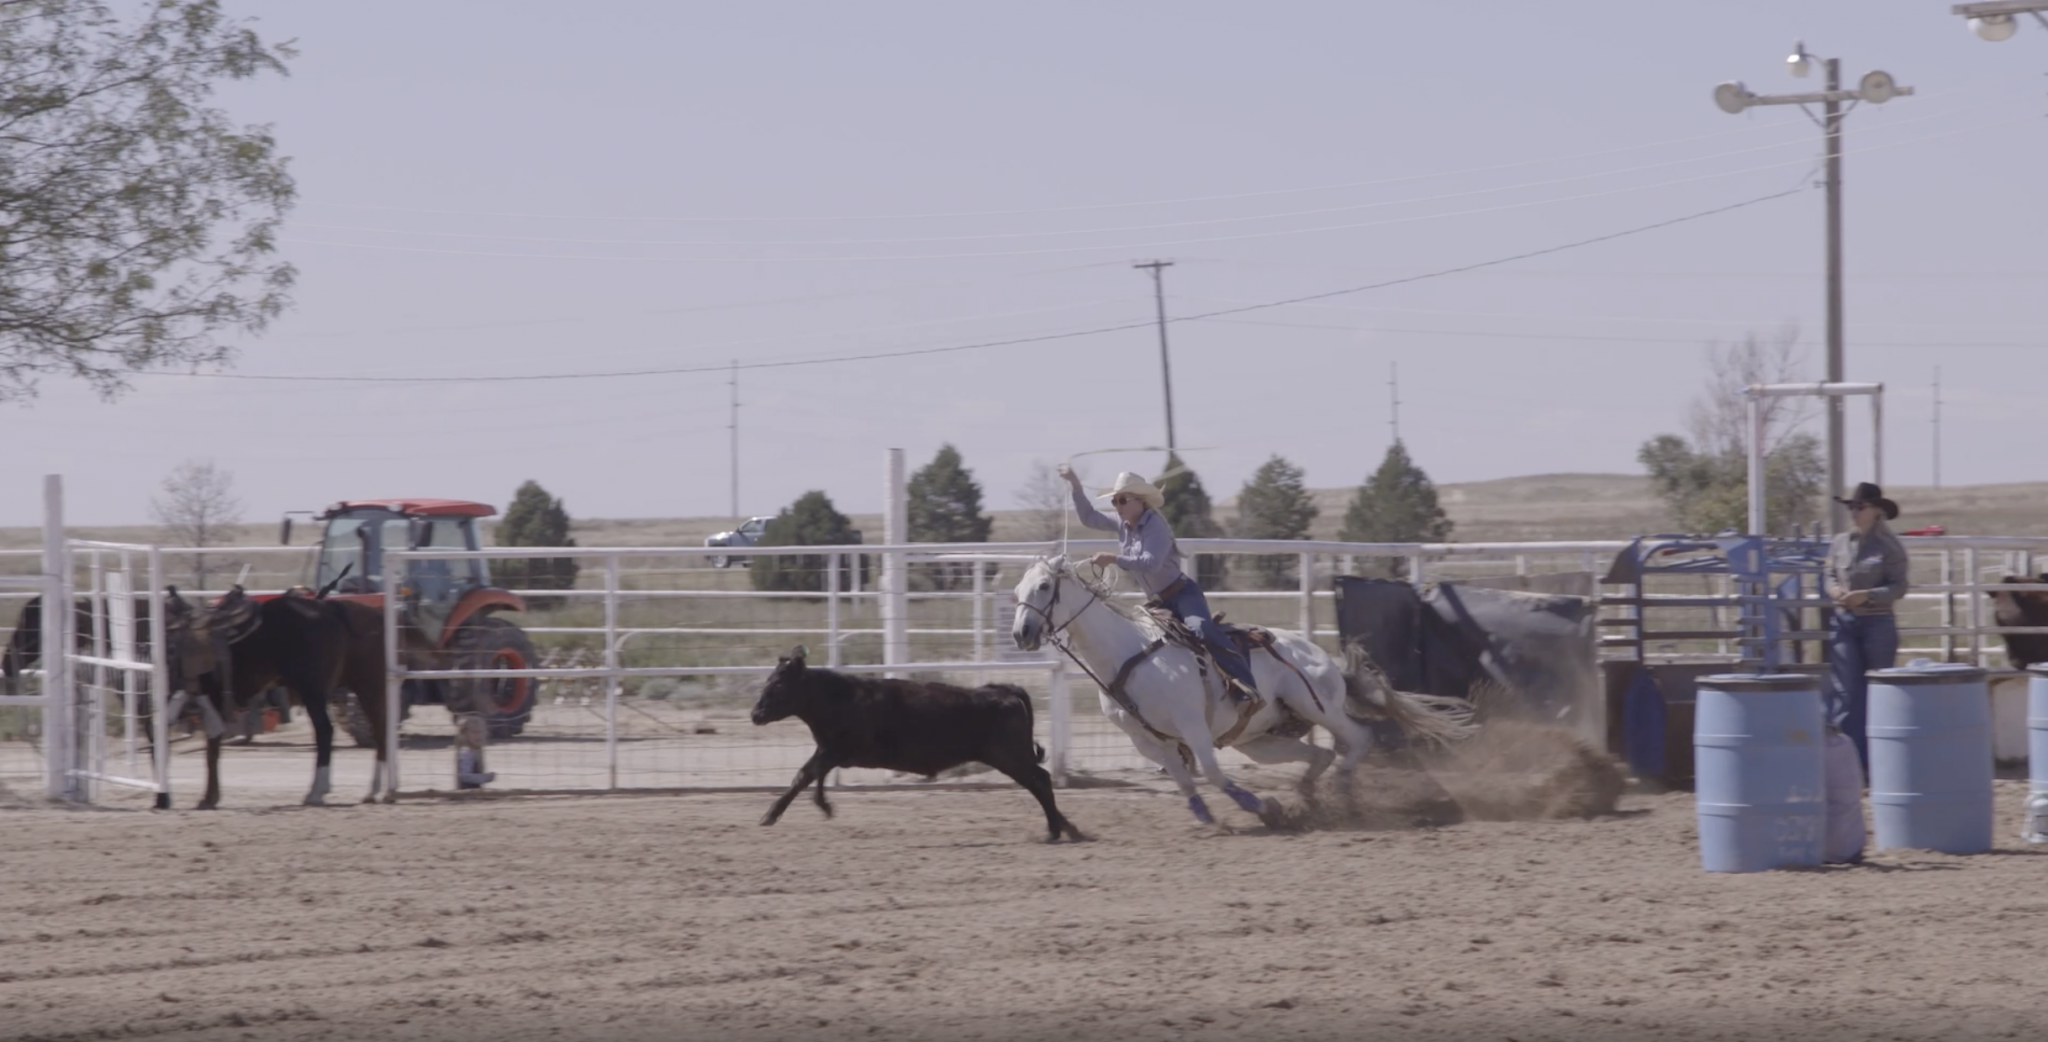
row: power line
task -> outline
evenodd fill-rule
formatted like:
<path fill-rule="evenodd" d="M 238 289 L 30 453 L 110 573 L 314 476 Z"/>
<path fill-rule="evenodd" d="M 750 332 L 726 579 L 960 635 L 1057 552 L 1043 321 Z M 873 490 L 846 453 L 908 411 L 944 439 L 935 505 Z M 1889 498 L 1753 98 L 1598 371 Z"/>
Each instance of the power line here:
<path fill-rule="evenodd" d="M 1335 232 L 1501 212 L 1628 194 L 1810 164 L 1809 158 L 1652 183 L 1502 205 L 1378 220 L 1152 242 L 1052 247 L 1027 250 L 832 256 L 729 256 L 693 257 L 636 256 L 467 250 L 282 237 L 282 242 L 390 252 L 528 259 L 691 263 L 730 262 L 812 262 L 816 263 L 978 259 L 1149 249 Z M 1842 153 L 1878 151 L 1996 128 L 2035 118 L 2030 116 L 1862 148 Z M 770 248 L 786 244 L 770 242 L 721 243 L 649 242 L 644 245 L 740 245 Z M 872 245 L 876 241 L 844 240 L 837 244 Z M 949 240 L 880 240 L 883 242 L 951 241 Z M 969 241 L 1002 236 L 968 236 Z"/>
<path fill-rule="evenodd" d="M 860 221 L 919 220 L 1036 215 L 1225 201 L 1346 190 L 1547 165 L 1753 133 L 1757 131 L 1805 125 L 1800 119 L 1755 124 L 1738 129 L 1557 157 L 1352 182 L 1239 193 L 1053 207 L 900 214 L 835 215 L 829 216 L 641 216 L 575 215 L 496 211 L 478 211 L 307 201 L 307 205 L 422 215 L 600 222 L 724 224 L 741 223 L 835 223 Z"/>
<path fill-rule="evenodd" d="M 1701 344 L 1708 339 L 1699 337 L 1660 337 L 1559 333 L 1537 333 L 1347 325 L 1320 323 L 1303 323 L 1262 320 L 1221 318 L 1204 320 L 1219 323 L 1334 331 L 1464 336 L 1482 338 L 1633 343 Z M 1990 342 L 1965 342 L 1951 341 L 1929 342 L 1859 341 L 1859 346 L 1869 348 L 2007 348 L 2040 349 L 2048 348 L 2048 341 Z"/>
<path fill-rule="evenodd" d="M 1681 216 L 1555 246 L 1469 264 L 1347 288 L 1173 318 L 1172 322 L 1196 321 L 1331 298 L 1432 279 L 1502 265 L 1641 234 L 1769 202 L 1806 191 L 1804 186 Z M 463 383 L 630 378 L 729 370 L 730 365 L 699 365 L 622 371 L 520 375 L 504 374 L 441 377 L 419 376 L 405 377 L 169 372 L 139 374 L 259 381 L 297 382 L 414 383 Z M 768 369 L 927 356 L 1043 343 L 1145 328 L 1155 323 L 1146 321 L 964 344 L 866 353 L 823 358 L 741 363 L 740 369 Z"/>

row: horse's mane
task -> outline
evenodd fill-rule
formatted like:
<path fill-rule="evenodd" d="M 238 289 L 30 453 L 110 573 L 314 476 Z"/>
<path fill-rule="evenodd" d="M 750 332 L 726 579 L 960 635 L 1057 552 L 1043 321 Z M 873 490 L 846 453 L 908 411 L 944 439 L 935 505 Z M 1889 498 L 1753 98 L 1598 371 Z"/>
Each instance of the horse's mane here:
<path fill-rule="evenodd" d="M 1063 562 L 1058 564 L 1048 561 L 1049 568 L 1056 576 L 1070 579 L 1091 593 L 1104 607 L 1137 625 L 1149 637 L 1161 637 L 1164 631 L 1157 620 L 1141 605 L 1127 603 L 1118 598 L 1116 589 L 1106 581 L 1086 577 L 1068 563 Z"/>

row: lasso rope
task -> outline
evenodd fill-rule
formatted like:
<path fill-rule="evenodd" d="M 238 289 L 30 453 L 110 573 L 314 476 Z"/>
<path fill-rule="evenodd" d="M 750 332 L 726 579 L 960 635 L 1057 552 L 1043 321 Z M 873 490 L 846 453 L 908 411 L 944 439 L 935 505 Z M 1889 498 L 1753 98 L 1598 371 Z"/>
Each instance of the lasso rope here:
<path fill-rule="evenodd" d="M 1144 447 L 1102 448 L 1074 453 L 1063 460 L 1063 464 L 1071 473 L 1073 461 L 1088 456 L 1142 452 L 1166 452 L 1172 457 L 1181 452 L 1211 451 L 1216 447 L 1201 447 L 1178 449 L 1161 446 L 1142 446 Z M 1089 565 L 1097 574 L 1093 582 L 1109 595 L 1119 592 L 1122 577 L 1120 571 L 1097 567 L 1090 560 Z M 1071 525 L 1074 514 L 1072 510 L 1062 509 L 1063 524 L 1059 555 L 1070 560 L 1069 552 Z M 1155 486 L 1190 469 L 1183 464 L 1159 474 L 1152 482 Z M 1077 567 L 1074 571 L 1075 578 L 1087 581 Z"/>

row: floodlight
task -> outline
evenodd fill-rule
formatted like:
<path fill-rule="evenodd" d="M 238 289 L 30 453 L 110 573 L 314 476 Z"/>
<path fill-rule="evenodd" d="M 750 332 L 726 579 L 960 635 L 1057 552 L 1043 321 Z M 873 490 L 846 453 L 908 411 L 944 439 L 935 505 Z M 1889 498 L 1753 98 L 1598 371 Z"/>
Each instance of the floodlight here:
<path fill-rule="evenodd" d="M 1971 30 L 1984 41 L 1997 42 L 2009 39 L 2017 32 L 2017 22 L 2011 13 L 2003 14 L 1986 14 L 1968 19 L 1968 24 Z"/>
<path fill-rule="evenodd" d="M 1795 44 L 1794 52 L 1786 58 L 1788 70 L 1794 77 L 1803 78 L 1808 76 L 1811 71 L 1814 60 L 1813 56 L 1806 52 L 1802 42 Z"/>
<path fill-rule="evenodd" d="M 1901 93 L 1894 80 L 1888 73 L 1873 70 L 1861 78 L 1858 93 L 1862 100 L 1874 104 L 1881 104 L 1897 96 Z"/>

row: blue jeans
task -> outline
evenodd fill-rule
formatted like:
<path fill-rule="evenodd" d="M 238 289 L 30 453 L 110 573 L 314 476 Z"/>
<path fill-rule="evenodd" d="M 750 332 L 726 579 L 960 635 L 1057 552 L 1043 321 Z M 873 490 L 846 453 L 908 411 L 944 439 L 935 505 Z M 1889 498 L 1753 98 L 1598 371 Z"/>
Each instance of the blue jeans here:
<path fill-rule="evenodd" d="M 1898 645 L 1896 618 L 1890 614 L 1859 616 L 1839 609 L 1832 614 L 1828 647 L 1830 678 L 1827 706 L 1829 719 L 1855 746 L 1859 759 L 1868 771 L 1867 724 L 1867 671 L 1894 667 Z"/>
<path fill-rule="evenodd" d="M 1227 675 L 1236 680 L 1248 691 L 1257 691 L 1248 662 L 1213 620 L 1205 595 L 1191 575 L 1183 581 L 1180 591 L 1169 601 L 1162 601 L 1163 605 L 1183 620 L 1188 629 L 1209 648 L 1217 664 Z"/>

